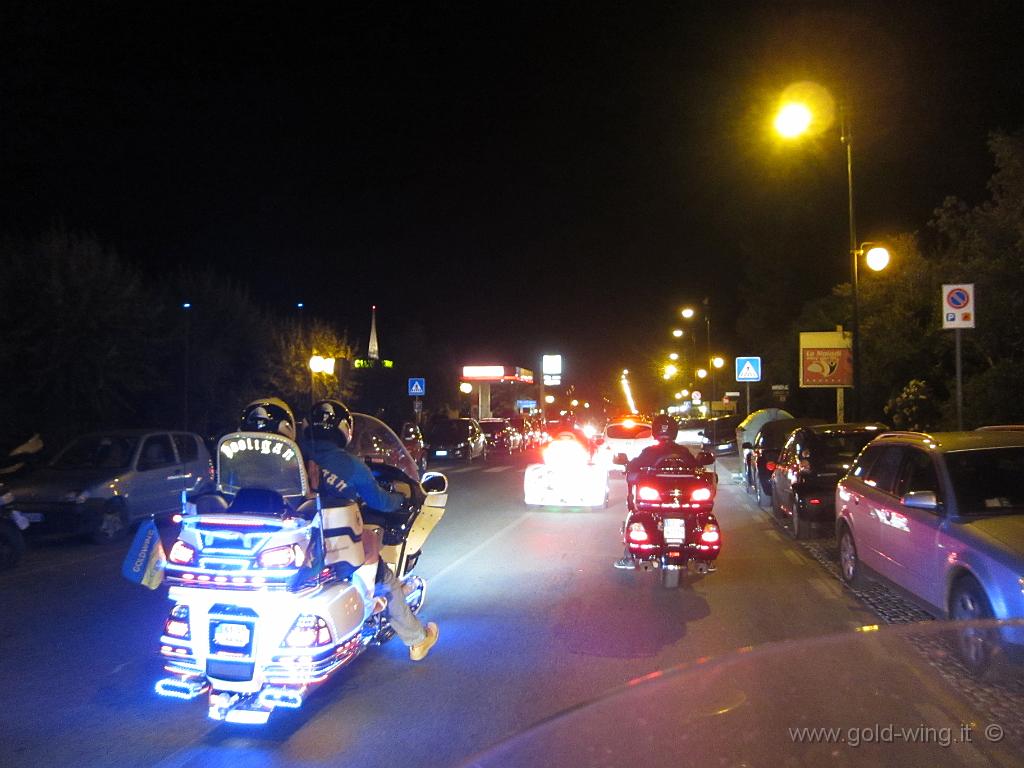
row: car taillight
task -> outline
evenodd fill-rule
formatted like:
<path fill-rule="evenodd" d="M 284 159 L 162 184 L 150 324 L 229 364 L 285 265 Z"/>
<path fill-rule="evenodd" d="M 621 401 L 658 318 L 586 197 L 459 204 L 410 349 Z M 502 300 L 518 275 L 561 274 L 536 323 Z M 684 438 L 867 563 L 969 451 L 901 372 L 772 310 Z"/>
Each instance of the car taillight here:
<path fill-rule="evenodd" d="M 649 536 L 643 524 L 638 522 L 634 522 L 629 526 L 628 537 L 632 542 L 645 542 L 649 540 Z"/>
<path fill-rule="evenodd" d="M 695 489 L 691 494 L 690 498 L 692 502 L 697 502 L 706 501 L 712 498 L 712 492 L 710 488 L 704 487 Z"/>
<path fill-rule="evenodd" d="M 175 541 L 168 555 L 168 560 L 176 564 L 185 565 L 191 564 L 195 555 L 195 549 L 180 539 Z"/>
<path fill-rule="evenodd" d="M 176 604 L 172 609 L 164 625 L 164 634 L 173 637 L 186 640 L 190 639 L 189 609 L 187 605 L 180 604 Z"/>
<path fill-rule="evenodd" d="M 777 465 L 776 462 L 770 460 L 766 462 L 765 467 L 767 471 L 772 472 L 774 471 Z"/>
<path fill-rule="evenodd" d="M 716 524 L 709 523 L 704 526 L 701 535 L 701 542 L 704 544 L 714 544 L 720 542 L 720 533 Z"/>
<path fill-rule="evenodd" d="M 637 490 L 637 494 L 640 500 L 647 501 L 658 501 L 660 498 L 660 494 L 657 489 L 651 486 L 638 486 Z"/>
<path fill-rule="evenodd" d="M 808 503 L 812 505 L 820 505 L 822 502 L 822 500 L 818 498 L 810 498 L 809 500 L 808 498 Z"/>
<path fill-rule="evenodd" d="M 304 648 L 320 647 L 331 645 L 332 639 L 330 630 L 326 622 L 321 616 L 309 615 L 301 615 L 296 620 L 281 647 Z"/>
<path fill-rule="evenodd" d="M 298 544 L 273 548 L 260 553 L 257 559 L 258 564 L 263 568 L 272 569 L 278 568 L 301 567 L 305 561 L 305 552 Z"/>

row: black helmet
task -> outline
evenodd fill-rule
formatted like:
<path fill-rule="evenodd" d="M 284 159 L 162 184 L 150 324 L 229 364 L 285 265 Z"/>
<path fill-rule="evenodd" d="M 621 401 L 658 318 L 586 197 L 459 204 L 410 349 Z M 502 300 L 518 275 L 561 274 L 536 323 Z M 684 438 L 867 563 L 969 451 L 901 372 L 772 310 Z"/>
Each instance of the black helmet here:
<path fill-rule="evenodd" d="M 651 426 L 653 437 L 659 441 L 675 441 L 678 431 L 678 425 L 675 419 L 669 415 L 665 414 L 659 414 L 653 418 Z"/>
<path fill-rule="evenodd" d="M 240 420 L 240 431 L 269 432 L 280 434 L 294 440 L 296 436 L 295 418 L 291 409 L 282 399 L 272 397 L 254 400 L 243 409 Z"/>
<path fill-rule="evenodd" d="M 309 424 L 312 439 L 327 440 L 342 448 L 346 447 L 352 438 L 353 424 L 352 414 L 344 404 L 336 400 L 324 400 L 315 404 L 311 410 Z"/>

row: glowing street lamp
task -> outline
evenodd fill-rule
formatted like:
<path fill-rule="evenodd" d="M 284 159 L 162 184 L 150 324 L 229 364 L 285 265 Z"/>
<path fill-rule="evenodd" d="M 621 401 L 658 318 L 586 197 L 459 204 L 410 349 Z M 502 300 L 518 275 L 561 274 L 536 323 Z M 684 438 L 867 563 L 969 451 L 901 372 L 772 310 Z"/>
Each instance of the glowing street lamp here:
<path fill-rule="evenodd" d="M 723 368 L 725 364 L 725 360 L 720 356 L 716 356 L 711 359 L 711 363 L 714 368 L 719 369 Z"/>
<path fill-rule="evenodd" d="M 327 375 L 334 375 L 335 365 L 335 358 L 318 355 L 313 355 L 309 358 L 308 365 L 310 372 L 310 385 L 311 403 L 316 401 L 315 382 L 315 375 L 319 373 Z"/>
<path fill-rule="evenodd" d="M 681 338 L 683 335 L 683 330 L 677 328 L 672 330 L 672 336 L 676 338 Z"/>
<path fill-rule="evenodd" d="M 472 393 L 472 384 L 469 382 L 460 382 L 459 389 L 461 393 L 468 395 Z"/>
<path fill-rule="evenodd" d="M 669 362 L 664 368 L 663 377 L 666 380 L 673 378 L 680 372 L 677 366 Z"/>
<path fill-rule="evenodd" d="M 549 394 L 550 395 L 546 395 L 544 399 L 546 404 L 552 404 L 556 401 L 554 396 Z"/>
<path fill-rule="evenodd" d="M 682 309 L 680 313 L 681 317 L 688 320 L 693 318 L 695 315 L 695 311 L 692 307 L 687 307 Z"/>
<path fill-rule="evenodd" d="M 699 368 L 696 372 L 697 377 L 704 380 L 708 375 L 708 371 L 703 368 Z"/>
<path fill-rule="evenodd" d="M 678 361 L 679 357 L 678 353 L 673 352 L 669 354 L 669 359 L 674 362 Z"/>

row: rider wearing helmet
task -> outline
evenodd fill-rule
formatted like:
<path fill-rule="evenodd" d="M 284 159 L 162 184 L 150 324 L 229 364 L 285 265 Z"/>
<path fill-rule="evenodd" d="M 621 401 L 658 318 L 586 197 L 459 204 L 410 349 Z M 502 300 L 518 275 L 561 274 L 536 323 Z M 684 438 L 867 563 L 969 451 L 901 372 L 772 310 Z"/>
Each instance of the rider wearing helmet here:
<path fill-rule="evenodd" d="M 684 462 L 696 468 L 697 464 L 690 450 L 686 447 L 675 442 L 678 432 L 678 424 L 674 418 L 667 414 L 658 414 L 651 421 L 652 436 L 657 440 L 656 444 L 646 448 L 626 465 L 627 497 L 643 470 L 653 467 L 659 459 L 669 456 L 679 457 Z M 615 568 L 622 569 L 636 569 L 636 564 L 627 547 L 623 557 L 613 563 Z"/>
<path fill-rule="evenodd" d="M 240 419 L 240 431 L 271 432 L 282 435 L 294 440 L 296 436 L 295 418 L 291 408 L 281 399 L 274 397 L 257 399 L 251 402 L 243 409 Z"/>
<path fill-rule="evenodd" d="M 395 483 L 397 492 L 388 493 L 382 489 L 365 463 L 358 457 L 344 450 L 353 440 L 354 421 L 351 413 L 345 405 L 335 400 L 324 400 L 313 405 L 308 422 L 308 439 L 304 441 L 303 455 L 317 464 L 319 475 L 319 491 L 324 497 L 349 502 L 362 502 L 374 513 L 385 515 L 401 508 L 406 500 L 412 497 L 413 490 L 409 484 Z M 438 639 L 438 626 L 431 621 L 425 628 L 405 601 L 402 585 L 393 571 L 383 560 L 378 560 L 377 582 L 388 597 L 388 611 L 392 628 L 399 637 L 410 649 L 410 658 L 415 661 L 423 659 Z"/>

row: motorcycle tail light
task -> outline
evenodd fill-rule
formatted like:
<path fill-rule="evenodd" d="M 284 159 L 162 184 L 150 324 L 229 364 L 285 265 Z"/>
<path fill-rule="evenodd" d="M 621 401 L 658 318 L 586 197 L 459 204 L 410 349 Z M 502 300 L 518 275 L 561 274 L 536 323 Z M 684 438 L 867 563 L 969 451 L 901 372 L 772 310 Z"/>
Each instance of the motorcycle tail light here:
<path fill-rule="evenodd" d="M 628 537 L 630 541 L 637 542 L 646 542 L 649 540 L 649 536 L 643 524 L 638 522 L 630 524 L 628 531 Z"/>
<path fill-rule="evenodd" d="M 164 625 L 164 634 L 168 636 L 179 638 L 185 640 L 190 640 L 190 634 L 189 609 L 187 605 L 180 604 L 176 604 L 172 609 Z"/>
<path fill-rule="evenodd" d="M 691 494 L 690 498 L 692 502 L 699 502 L 706 501 L 712 498 L 712 492 L 710 488 L 704 487 L 695 489 Z"/>
<path fill-rule="evenodd" d="M 649 486 L 639 486 L 637 490 L 637 494 L 640 500 L 645 501 L 658 501 L 660 498 L 660 494 L 656 488 Z"/>
<path fill-rule="evenodd" d="M 718 527 L 713 524 L 709 523 L 704 526 L 700 539 L 703 544 L 717 544 L 720 540 L 720 533 Z"/>
<path fill-rule="evenodd" d="M 766 461 L 765 467 L 768 472 L 773 472 L 776 468 L 777 464 L 773 461 Z"/>
<path fill-rule="evenodd" d="M 810 498 L 808 501 L 809 504 L 814 505 L 820 505 L 822 502 L 822 500 L 818 498 Z"/>
<path fill-rule="evenodd" d="M 178 538 L 175 542 L 168 555 L 168 560 L 173 563 L 181 565 L 188 565 L 192 563 L 195 555 L 195 549 Z"/>
<path fill-rule="evenodd" d="M 259 554 L 257 561 L 260 567 L 268 569 L 289 568 L 293 566 L 300 567 L 305 563 L 305 552 L 297 545 L 288 545 L 267 550 Z"/>
<path fill-rule="evenodd" d="M 288 633 L 281 647 L 286 648 L 310 648 L 328 646 L 333 642 L 330 630 L 325 620 L 320 616 L 303 614 L 299 616 Z"/>

